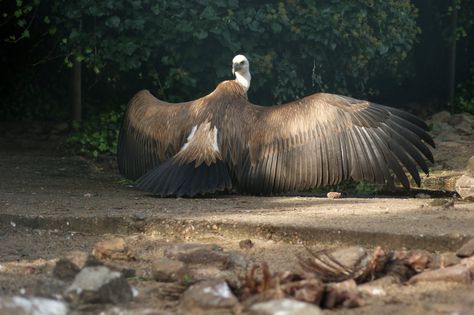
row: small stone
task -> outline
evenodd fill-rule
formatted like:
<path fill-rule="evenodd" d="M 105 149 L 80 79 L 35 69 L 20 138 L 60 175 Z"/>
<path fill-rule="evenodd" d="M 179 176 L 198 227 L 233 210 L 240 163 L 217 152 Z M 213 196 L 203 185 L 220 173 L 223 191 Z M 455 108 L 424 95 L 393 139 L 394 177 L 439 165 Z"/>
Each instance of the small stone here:
<path fill-rule="evenodd" d="M 472 239 L 471 239 L 462 246 L 456 253 L 457 256 L 463 258 L 469 257 L 474 255 L 474 238 Z"/>
<path fill-rule="evenodd" d="M 240 253 L 236 251 L 231 251 L 227 253 L 228 255 L 227 257 L 228 267 L 232 268 L 236 268 L 245 269 L 248 267 L 249 263 L 245 256 Z"/>
<path fill-rule="evenodd" d="M 66 304 L 60 301 L 50 299 L 34 297 L 26 297 L 16 296 L 10 297 L 4 296 L 0 296 L 0 314 L 30 315 L 66 315 L 68 312 L 68 308 Z"/>
<path fill-rule="evenodd" d="M 443 268 L 455 265 L 459 263 L 460 263 L 461 259 L 453 252 L 446 252 L 441 254 L 433 256 L 433 260 L 429 263 L 428 269 L 434 269 Z"/>
<path fill-rule="evenodd" d="M 83 251 L 75 250 L 73 251 L 67 252 L 64 256 L 63 260 L 64 259 L 68 260 L 75 265 L 80 269 L 81 269 L 86 266 L 90 256 L 87 252 Z"/>
<path fill-rule="evenodd" d="M 187 264 L 209 264 L 218 265 L 220 268 L 225 269 L 228 263 L 228 255 L 224 253 L 222 247 L 216 245 L 208 244 L 179 244 L 165 250 L 164 254 L 167 258 L 179 260 Z"/>
<path fill-rule="evenodd" d="M 142 213 L 134 213 L 133 215 L 133 219 L 137 221 L 142 221 L 146 219 L 146 215 Z"/>
<path fill-rule="evenodd" d="M 65 294 L 69 300 L 78 303 L 112 303 L 116 304 L 131 301 L 133 298 L 133 294 L 132 289 L 121 273 L 111 270 L 104 266 L 96 266 L 94 267 L 85 267 L 78 273 L 70 287 L 66 289 Z"/>
<path fill-rule="evenodd" d="M 474 199 L 474 176 L 464 175 L 463 175 L 456 181 L 455 186 L 455 188 L 456 192 L 460 195 L 462 199 Z"/>
<path fill-rule="evenodd" d="M 239 247 L 242 249 L 250 249 L 254 247 L 254 244 L 251 239 L 247 239 L 245 240 L 241 240 L 239 243 Z"/>
<path fill-rule="evenodd" d="M 327 198 L 332 199 L 338 199 L 342 197 L 342 193 L 338 192 L 328 192 L 327 194 Z"/>
<path fill-rule="evenodd" d="M 238 300 L 233 294 L 226 282 L 222 280 L 212 280 L 208 281 L 204 281 L 193 285 L 186 290 L 181 298 L 180 307 L 188 313 L 197 309 L 206 310 L 213 309 L 232 308 L 238 304 Z"/>
<path fill-rule="evenodd" d="M 315 305 L 291 299 L 285 298 L 284 299 L 274 300 L 269 301 L 255 304 L 251 306 L 249 310 L 251 315 L 315 315 L 324 314 L 319 307 Z"/>
<path fill-rule="evenodd" d="M 122 238 L 113 238 L 115 239 L 100 241 L 95 244 L 93 249 L 92 254 L 99 259 L 124 260 L 132 260 L 133 256 L 130 252 L 128 248 L 124 239 Z"/>
<path fill-rule="evenodd" d="M 451 282 L 455 282 L 465 284 L 470 284 L 472 280 L 472 276 L 470 271 L 468 267 L 464 265 L 460 264 L 454 266 L 433 270 L 426 271 L 416 275 L 411 278 L 407 283 L 412 284 L 424 281 L 425 282 L 440 281 Z"/>
<path fill-rule="evenodd" d="M 152 275 L 155 280 L 161 282 L 171 282 L 180 280 L 186 273 L 186 265 L 182 262 L 164 257 L 153 262 L 152 268 Z"/>
<path fill-rule="evenodd" d="M 57 261 L 53 270 L 53 275 L 57 278 L 61 280 L 68 281 L 74 279 L 74 278 L 78 272 L 79 273 L 80 269 L 78 266 L 68 259 L 62 258 Z"/>

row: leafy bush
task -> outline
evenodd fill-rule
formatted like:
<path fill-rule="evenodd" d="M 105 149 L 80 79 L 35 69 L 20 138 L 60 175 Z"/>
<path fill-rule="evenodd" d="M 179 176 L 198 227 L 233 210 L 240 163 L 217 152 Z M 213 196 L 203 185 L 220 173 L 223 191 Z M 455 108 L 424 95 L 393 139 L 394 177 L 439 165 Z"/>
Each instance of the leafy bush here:
<path fill-rule="evenodd" d="M 466 112 L 474 114 L 474 65 L 471 68 L 471 77 L 463 83 L 458 85 L 456 93 L 457 95 L 455 99 L 454 104 L 455 111 L 460 112 Z"/>
<path fill-rule="evenodd" d="M 121 111 L 110 111 L 93 117 L 87 120 L 82 125 L 76 126 L 80 130 L 68 138 L 68 143 L 80 152 L 88 156 L 96 158 L 100 155 L 115 155 L 117 151 L 117 144 L 121 119 L 123 112 Z"/>
<path fill-rule="evenodd" d="M 51 22 L 57 29 L 61 48 L 66 55 L 65 61 L 70 67 L 75 60 L 83 62 L 92 70 L 110 83 L 120 85 L 123 73 L 133 73 L 136 79 L 144 78 L 159 96 L 171 100 L 191 99 L 208 92 L 221 80 L 230 78 L 230 59 L 237 53 L 245 53 L 251 61 L 254 77 L 252 90 L 253 98 L 264 103 L 279 102 L 323 90 L 335 91 L 346 94 L 363 94 L 368 92 L 367 81 L 381 73 L 394 72 L 406 57 L 415 42 L 419 29 L 416 24 L 416 10 L 409 0 L 395 0 L 379 1 L 371 0 L 343 1 L 339 0 L 323 1 L 298 0 L 257 2 L 248 0 L 187 0 L 165 1 L 143 0 L 107 0 L 101 1 L 76 0 L 53 2 Z"/>

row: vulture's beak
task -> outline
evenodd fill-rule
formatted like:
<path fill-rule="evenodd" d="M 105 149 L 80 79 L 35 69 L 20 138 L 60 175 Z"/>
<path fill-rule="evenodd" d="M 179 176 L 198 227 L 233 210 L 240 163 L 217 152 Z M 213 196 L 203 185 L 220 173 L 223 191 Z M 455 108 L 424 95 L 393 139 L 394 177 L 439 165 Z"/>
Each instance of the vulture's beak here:
<path fill-rule="evenodd" d="M 233 66 L 232 71 L 234 75 L 235 73 L 236 72 L 237 72 L 242 69 L 242 65 L 238 63 L 233 63 Z"/>

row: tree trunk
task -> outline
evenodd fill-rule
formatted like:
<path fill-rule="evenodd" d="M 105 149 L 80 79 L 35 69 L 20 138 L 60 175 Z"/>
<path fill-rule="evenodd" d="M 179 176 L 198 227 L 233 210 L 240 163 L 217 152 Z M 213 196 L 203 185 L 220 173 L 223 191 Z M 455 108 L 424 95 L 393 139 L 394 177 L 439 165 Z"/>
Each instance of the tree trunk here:
<path fill-rule="evenodd" d="M 73 66 L 72 85 L 72 117 L 73 121 L 81 122 L 82 118 L 82 66 L 81 62 L 76 61 Z"/>
<path fill-rule="evenodd" d="M 456 77 L 455 79 L 456 71 L 456 48 L 457 40 L 456 35 L 458 15 L 458 10 L 456 6 L 456 0 L 452 1 L 453 5 L 453 9 L 451 19 L 451 34 L 449 51 L 448 58 L 448 106 L 450 111 L 453 111 L 453 106 L 455 94 L 455 89 Z"/>

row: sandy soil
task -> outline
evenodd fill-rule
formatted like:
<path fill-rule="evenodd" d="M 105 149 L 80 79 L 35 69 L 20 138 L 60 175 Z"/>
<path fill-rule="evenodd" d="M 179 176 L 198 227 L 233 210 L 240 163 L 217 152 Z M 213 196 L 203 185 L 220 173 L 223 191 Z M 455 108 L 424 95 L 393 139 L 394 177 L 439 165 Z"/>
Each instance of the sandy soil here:
<path fill-rule="evenodd" d="M 124 236 L 139 258 L 136 262 L 125 262 L 125 267 L 133 268 L 139 276 L 128 279 L 140 292 L 138 299 L 126 307 L 149 306 L 174 310 L 178 302 L 176 298 L 166 294 L 160 283 L 149 280 L 149 264 L 155 258 L 161 256 L 165 248 L 176 242 L 216 243 L 228 250 L 238 250 L 238 241 L 250 237 L 256 244 L 254 248 L 243 253 L 253 262 L 267 261 L 273 270 L 294 269 L 297 264 L 296 253 L 306 253 L 302 244 L 309 244 L 319 248 L 344 244 L 362 244 L 369 247 L 380 245 L 387 249 L 405 247 L 443 251 L 454 250 L 468 238 L 474 236 L 474 204 L 453 199 L 444 193 L 441 198 L 412 198 L 416 193 L 403 197 L 351 198 L 332 200 L 319 196 L 300 196 L 258 197 L 232 195 L 195 199 L 156 198 L 135 190 L 127 185 L 113 169 L 104 164 L 99 165 L 77 156 L 69 156 L 56 149 L 57 142 L 3 138 L 0 142 L 0 173 L 2 177 L 0 187 L 0 295 L 18 294 L 53 295 L 64 289 L 65 284 L 52 278 L 51 273 L 55 260 L 72 250 L 90 251 L 96 241 L 118 235 Z M 406 286 L 394 285 L 387 287 L 385 296 L 366 298 L 367 305 L 357 309 L 325 311 L 337 314 L 455 314 L 470 306 L 474 297 L 472 286 L 443 283 Z"/>

